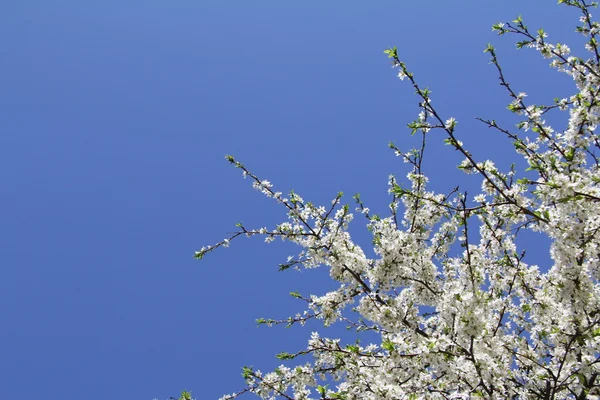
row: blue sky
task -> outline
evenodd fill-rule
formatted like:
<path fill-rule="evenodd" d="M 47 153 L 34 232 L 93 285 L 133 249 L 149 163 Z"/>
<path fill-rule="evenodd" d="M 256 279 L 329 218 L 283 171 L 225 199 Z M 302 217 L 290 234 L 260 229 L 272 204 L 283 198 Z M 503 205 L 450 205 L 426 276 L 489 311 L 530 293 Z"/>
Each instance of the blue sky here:
<path fill-rule="evenodd" d="M 394 44 L 422 86 L 430 87 L 434 103 L 445 117 L 456 116 L 460 136 L 478 158 L 499 157 L 506 166 L 511 160 L 510 143 L 474 121 L 475 115 L 515 123 L 504 109 L 508 101 L 483 50 L 488 41 L 495 43 L 510 82 L 539 102 L 570 94 L 570 80 L 551 71 L 533 51 L 514 51 L 514 37 L 496 38 L 490 24 L 522 15 L 532 28 L 545 27 L 553 41 L 572 39 L 577 14 L 550 1 L 465 1 L 458 2 L 352 1 L 300 2 L 266 1 L 21 1 L 3 4 L 0 11 L 1 59 L 0 203 L 2 207 L 0 303 L 0 374 L 3 378 L 2 397 L 114 399 L 164 399 L 188 387 L 198 399 L 210 399 L 242 388 L 241 366 L 250 365 L 267 370 L 277 365 L 276 352 L 301 350 L 315 326 L 293 329 L 256 327 L 257 317 L 286 317 L 302 310 L 302 305 L 288 296 L 290 290 L 320 294 L 330 286 L 326 271 L 277 273 L 277 265 L 296 249 L 283 243 L 264 244 L 260 239 L 241 240 L 199 262 L 192 258 L 194 250 L 223 239 L 239 220 L 249 227 L 271 226 L 285 218 L 285 211 L 258 193 L 223 158 L 230 153 L 286 193 L 291 188 L 313 203 L 327 203 L 341 190 L 349 203 L 357 191 L 373 210 L 386 213 L 386 177 L 392 172 L 403 178 L 407 167 L 386 148 L 389 140 L 406 149 L 412 147 L 406 123 L 417 117 L 417 101 L 407 83 L 399 81 L 382 51 Z M 453 166 L 461 159 L 441 143 L 441 137 L 428 148 L 425 171 L 434 177 L 433 188 L 447 191 L 465 179 Z M 359 218 L 354 225 L 360 242 L 370 243 Z"/>

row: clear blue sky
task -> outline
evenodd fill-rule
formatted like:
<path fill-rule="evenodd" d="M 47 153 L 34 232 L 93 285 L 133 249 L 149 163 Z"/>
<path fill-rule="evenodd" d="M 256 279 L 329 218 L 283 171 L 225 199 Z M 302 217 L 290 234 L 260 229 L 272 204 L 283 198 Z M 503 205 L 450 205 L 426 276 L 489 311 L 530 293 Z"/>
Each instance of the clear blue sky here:
<path fill-rule="evenodd" d="M 504 109 L 508 101 L 483 50 L 488 41 L 496 43 L 510 81 L 520 91 L 530 92 L 534 101 L 569 95 L 570 80 L 553 72 L 533 51 L 513 51 L 514 38 L 496 38 L 490 24 L 522 15 L 532 28 L 545 27 L 551 40 L 571 38 L 577 15 L 550 1 L 386 1 L 322 1 L 318 2 L 185 0 L 171 1 L 18 1 L 6 2 L 0 8 L 0 124 L 1 277 L 0 282 L 0 398 L 104 399 L 164 399 L 188 387 L 198 399 L 211 399 L 242 388 L 241 366 L 250 365 L 267 370 L 277 365 L 275 353 L 302 349 L 313 328 L 256 328 L 256 317 L 288 317 L 303 308 L 286 294 L 292 290 L 320 294 L 327 288 L 326 271 L 277 273 L 277 265 L 296 249 L 277 242 L 266 246 L 260 239 L 241 240 L 199 262 L 192 258 L 194 250 L 222 239 L 239 220 L 249 227 L 272 226 L 286 217 L 284 211 L 258 193 L 222 157 L 232 153 L 260 176 L 273 181 L 284 193 L 292 189 L 315 203 L 327 203 L 341 189 L 349 202 L 356 191 L 372 209 L 385 214 L 387 174 L 405 175 L 407 167 L 386 148 L 391 139 L 404 148 L 411 147 L 407 125 L 419 112 L 408 83 L 399 81 L 382 51 L 395 44 L 421 84 L 431 89 L 433 101 L 445 117 L 456 116 L 461 137 L 480 159 L 496 155 L 507 161 L 511 145 L 473 120 L 474 115 L 513 122 Z M 454 186 L 464 177 L 451 166 L 461 160 L 440 141 L 429 148 L 426 171 L 434 176 L 440 191 Z M 359 218 L 355 225 L 359 240 L 370 243 Z"/>

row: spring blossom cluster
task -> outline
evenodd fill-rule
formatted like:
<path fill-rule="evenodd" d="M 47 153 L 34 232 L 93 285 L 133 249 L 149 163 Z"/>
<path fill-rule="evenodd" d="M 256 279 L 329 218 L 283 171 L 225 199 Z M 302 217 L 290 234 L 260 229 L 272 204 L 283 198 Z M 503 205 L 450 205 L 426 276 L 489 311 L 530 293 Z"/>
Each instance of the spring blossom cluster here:
<path fill-rule="evenodd" d="M 293 192 L 287 195 L 274 191 L 272 184 L 255 176 L 247 167 L 229 155 L 227 159 L 251 180 L 255 188 L 287 209 L 289 219 L 273 228 L 248 229 L 240 223 L 236 232 L 223 241 L 197 251 L 198 259 L 241 236 L 263 236 L 268 242 L 278 238 L 298 244 L 300 251 L 279 268 L 327 268 L 338 288 L 321 296 L 291 293 L 306 304 L 306 311 L 283 321 L 259 319 L 261 324 L 302 324 L 310 319 L 321 319 L 325 325 L 344 323 L 359 331 L 372 331 L 375 343 L 346 343 L 313 332 L 304 351 L 277 355 L 286 363 L 270 373 L 244 366 L 245 389 L 222 398 L 231 399 L 250 392 L 264 399 L 470 399 L 600 399 L 600 164 L 597 157 L 600 143 L 596 130 L 600 117 L 600 53 L 598 43 L 600 24 L 593 21 L 590 13 L 594 5 L 581 0 L 563 0 L 561 5 L 578 9 L 581 16 L 577 29 L 584 37 L 588 58 L 575 57 L 567 45 L 548 42 L 544 30 L 530 31 L 521 18 L 492 26 L 498 34 L 518 36 L 517 47 L 533 49 L 549 61 L 550 66 L 574 79 L 574 95 L 547 105 L 529 103 L 527 95 L 514 90 L 506 80 L 495 48 L 489 44 L 485 51 L 510 99 L 508 109 L 520 119 L 517 128 L 501 126 L 496 121 L 480 118 L 482 125 L 506 137 L 529 166 L 527 171 L 502 171 L 491 161 L 478 160 L 455 135 L 460 126 L 453 117 L 444 117 L 432 104 L 430 92 L 419 85 L 394 48 L 385 50 L 400 78 L 415 89 L 422 112 L 408 125 L 414 135 L 422 135 L 423 147 L 407 151 L 389 145 L 411 168 L 405 179 L 389 178 L 390 212 L 385 218 L 371 213 L 357 194 L 354 206 L 343 205 L 341 192 L 327 207 L 314 205 Z M 426 140 L 439 140 L 441 134 L 449 147 L 465 157 L 459 168 L 481 178 L 481 191 L 475 195 L 456 189 L 444 194 L 431 191 L 421 165 Z M 528 229 L 548 237 L 551 265 L 530 265 L 524 248 L 517 247 L 517 236 Z M 374 242 L 369 256 L 353 240 L 347 228 L 355 215 L 365 219 Z M 549 112 L 564 116 L 565 126 L 552 126 L 545 120 Z"/>

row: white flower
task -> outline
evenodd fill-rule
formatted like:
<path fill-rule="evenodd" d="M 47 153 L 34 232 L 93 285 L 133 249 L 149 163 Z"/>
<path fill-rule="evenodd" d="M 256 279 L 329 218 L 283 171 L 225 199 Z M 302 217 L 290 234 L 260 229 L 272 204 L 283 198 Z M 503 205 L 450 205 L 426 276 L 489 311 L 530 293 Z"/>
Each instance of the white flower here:
<path fill-rule="evenodd" d="M 445 123 L 445 128 L 451 130 L 453 130 L 457 123 L 454 117 L 450 117 L 452 118 L 447 119 Z"/>

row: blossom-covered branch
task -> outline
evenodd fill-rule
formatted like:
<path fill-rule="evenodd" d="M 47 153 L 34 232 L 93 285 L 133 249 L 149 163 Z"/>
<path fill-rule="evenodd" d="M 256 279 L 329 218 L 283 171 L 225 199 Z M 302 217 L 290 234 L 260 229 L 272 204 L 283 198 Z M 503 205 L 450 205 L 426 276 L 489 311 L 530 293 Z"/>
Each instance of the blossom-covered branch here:
<path fill-rule="evenodd" d="M 241 224 L 226 239 L 195 252 L 198 258 L 243 236 L 263 236 L 268 243 L 277 238 L 297 244 L 301 250 L 280 266 L 280 270 L 326 267 L 338 287 L 322 295 L 290 294 L 305 303 L 306 311 L 285 319 L 258 318 L 259 325 L 304 324 L 311 319 L 321 319 L 326 326 L 339 321 L 358 331 L 367 330 L 378 336 L 374 344 L 346 343 L 313 332 L 305 350 L 277 355 L 281 360 L 307 360 L 294 368 L 284 365 L 267 374 L 249 367 L 242 369 L 247 388 L 223 398 L 231 399 L 250 392 L 264 399 L 455 399 L 459 398 L 520 399 L 600 399 L 600 165 L 597 154 L 600 144 L 596 130 L 600 117 L 600 58 L 597 38 L 600 28 L 589 12 L 596 5 L 582 0 L 562 0 L 563 6 L 574 7 L 582 13 L 578 30 L 586 39 L 585 49 L 591 53 L 589 60 L 573 56 L 567 45 L 549 43 L 546 31 L 531 32 L 520 17 L 511 22 L 493 25 L 495 33 L 518 36 L 517 48 L 532 48 L 551 61 L 549 66 L 574 78 L 574 94 L 549 105 L 532 104 L 509 82 L 492 44 L 485 49 L 509 98 L 508 110 L 519 118 L 516 131 L 501 126 L 493 119 L 478 117 L 484 126 L 505 135 L 529 167 L 526 171 L 501 171 L 492 160 L 479 160 L 459 138 L 459 123 L 433 106 L 430 90 L 421 87 L 395 47 L 385 51 L 401 79 L 410 82 L 418 98 L 421 113 L 407 126 L 422 139 L 419 148 L 405 151 L 390 143 L 390 148 L 411 167 L 404 181 L 391 175 L 388 188 L 391 198 L 389 217 L 376 216 L 356 194 L 356 211 L 364 216 L 373 238 L 372 258 L 353 240 L 348 230 L 353 214 L 339 193 L 327 207 L 314 205 L 293 192 L 286 196 L 274 190 L 271 182 L 259 178 L 230 155 L 226 158 L 252 180 L 254 187 L 286 208 L 288 219 L 272 228 L 249 229 Z M 442 140 L 465 158 L 458 168 L 481 179 L 481 192 L 473 196 L 457 187 L 445 194 L 429 190 L 429 179 L 423 172 L 426 146 L 429 140 Z M 551 265 L 531 265 L 517 239 L 524 230 L 540 232 L 550 239 Z M 564 127 L 551 126 L 546 119 L 549 113 L 564 113 Z"/>

